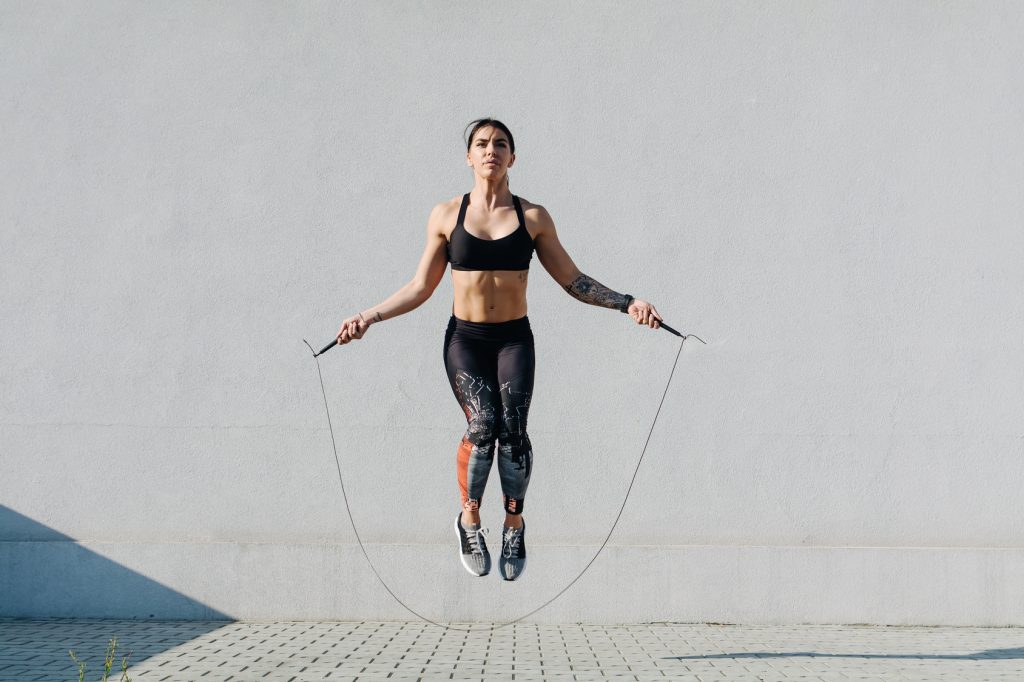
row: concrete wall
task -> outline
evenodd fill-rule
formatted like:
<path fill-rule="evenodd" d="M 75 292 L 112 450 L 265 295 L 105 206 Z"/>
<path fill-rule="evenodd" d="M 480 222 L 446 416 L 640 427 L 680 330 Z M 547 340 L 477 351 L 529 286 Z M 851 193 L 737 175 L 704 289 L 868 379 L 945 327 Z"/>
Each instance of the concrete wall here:
<path fill-rule="evenodd" d="M 592 3 L 0 3 L 0 7 L 0 231 L 3 246 L 0 315 L 0 615 L 385 619 L 410 617 L 376 584 L 355 543 L 340 492 L 314 363 L 300 339 L 328 342 L 344 317 L 388 297 L 416 270 L 430 207 L 471 188 L 460 135 L 471 119 L 493 114 L 510 124 L 518 142 L 512 189 L 552 212 L 565 247 L 584 271 L 613 288 L 652 300 L 669 323 L 710 342 L 686 346 L 628 505 L 607 551 L 574 588 L 531 620 L 1024 624 L 1024 318 L 1018 298 L 1024 285 L 1024 5 L 1014 2 Z M 435 620 L 505 620 L 529 611 L 555 594 L 590 560 L 618 511 L 665 385 L 679 340 L 566 296 L 534 260 L 529 313 L 537 341 L 537 380 L 530 425 L 537 462 L 528 499 L 530 569 L 519 583 L 471 579 L 459 565 L 450 524 L 458 506 L 453 458 L 465 420 L 446 383 L 440 352 L 453 292 L 448 278 L 421 309 L 372 328 L 365 339 L 321 358 L 356 525 L 381 573 L 412 608 Z M 501 521 L 495 476 L 483 518 L 494 529 Z"/>

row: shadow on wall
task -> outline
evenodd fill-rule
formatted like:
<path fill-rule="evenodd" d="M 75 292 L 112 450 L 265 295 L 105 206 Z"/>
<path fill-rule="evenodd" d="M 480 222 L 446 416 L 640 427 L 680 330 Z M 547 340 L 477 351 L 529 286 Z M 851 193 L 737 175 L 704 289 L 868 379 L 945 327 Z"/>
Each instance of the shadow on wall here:
<path fill-rule="evenodd" d="M 146 619 L 156 617 L 189 620 L 232 620 L 231 617 L 83 547 L 75 540 L 0 504 L 0 618 L 52 618 L 57 617 Z"/>

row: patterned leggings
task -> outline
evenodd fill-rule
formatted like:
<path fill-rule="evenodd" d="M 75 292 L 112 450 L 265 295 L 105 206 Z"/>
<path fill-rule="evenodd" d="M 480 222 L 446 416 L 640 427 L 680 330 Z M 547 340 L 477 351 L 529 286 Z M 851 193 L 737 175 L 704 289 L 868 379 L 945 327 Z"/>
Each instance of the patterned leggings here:
<path fill-rule="evenodd" d="M 496 323 L 473 323 L 451 316 L 445 336 L 444 349 L 445 366 L 451 387 L 467 418 L 467 429 L 458 448 L 457 460 L 458 480 L 464 510 L 477 510 L 482 499 L 498 441 L 498 468 L 506 513 L 522 514 L 525 494 L 531 475 L 533 456 L 530 440 L 527 434 L 527 418 L 533 389 L 535 365 L 534 340 L 527 317 Z"/>

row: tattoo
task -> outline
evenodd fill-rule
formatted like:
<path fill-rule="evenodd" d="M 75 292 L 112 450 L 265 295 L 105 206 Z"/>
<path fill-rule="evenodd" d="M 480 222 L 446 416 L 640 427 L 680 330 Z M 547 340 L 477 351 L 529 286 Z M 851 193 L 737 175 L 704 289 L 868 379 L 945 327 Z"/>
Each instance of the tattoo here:
<path fill-rule="evenodd" d="M 566 291 L 577 300 L 594 305 L 619 310 L 626 301 L 626 295 L 613 291 L 585 274 L 581 274 L 571 283 L 565 287 Z"/>
<path fill-rule="evenodd" d="M 381 314 L 379 311 L 374 315 L 376 322 L 380 322 L 384 320 L 383 319 Z"/>
<path fill-rule="evenodd" d="M 528 275 L 528 271 L 521 271 L 518 276 L 520 282 L 524 283 L 527 281 Z"/>

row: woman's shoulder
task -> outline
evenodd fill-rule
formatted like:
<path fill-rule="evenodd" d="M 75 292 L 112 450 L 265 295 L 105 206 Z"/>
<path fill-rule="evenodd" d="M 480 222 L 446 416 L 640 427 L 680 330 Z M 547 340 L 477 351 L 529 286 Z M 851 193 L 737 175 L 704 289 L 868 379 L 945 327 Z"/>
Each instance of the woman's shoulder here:
<path fill-rule="evenodd" d="M 535 209 L 543 209 L 543 206 L 537 203 L 531 201 L 520 195 L 515 195 L 519 200 L 524 212 L 528 210 Z"/>
<path fill-rule="evenodd" d="M 463 199 L 463 195 L 459 195 L 450 199 L 441 201 L 433 207 L 433 212 L 438 213 L 444 213 L 454 211 L 457 213 L 460 207 Z"/>
<path fill-rule="evenodd" d="M 460 195 L 448 200 L 442 201 L 434 206 L 430 215 L 430 222 L 434 223 L 440 227 L 450 222 L 453 226 L 457 218 L 463 197 L 464 196 Z"/>
<path fill-rule="evenodd" d="M 458 195 L 450 199 L 442 201 L 433 207 L 428 220 L 428 233 L 444 238 L 447 242 L 455 229 L 464 195 Z"/>
<path fill-rule="evenodd" d="M 553 221 L 550 215 L 544 206 L 538 203 L 532 202 L 519 195 L 519 198 L 526 221 L 531 227 L 535 227 L 537 231 L 545 229 L 549 226 L 553 226 Z"/>

